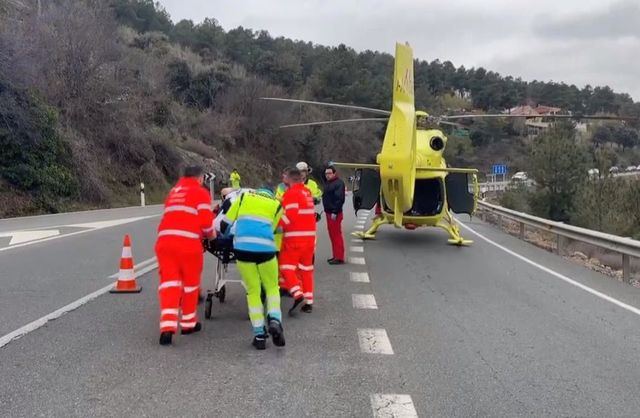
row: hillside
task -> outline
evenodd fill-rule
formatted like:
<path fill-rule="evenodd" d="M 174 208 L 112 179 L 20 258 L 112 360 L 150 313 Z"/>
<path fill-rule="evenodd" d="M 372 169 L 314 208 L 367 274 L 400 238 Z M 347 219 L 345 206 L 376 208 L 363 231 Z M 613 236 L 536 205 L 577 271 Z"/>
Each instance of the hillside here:
<path fill-rule="evenodd" d="M 344 45 L 333 48 L 273 36 L 241 27 L 226 32 L 213 18 L 198 24 L 188 21 L 173 23 L 165 12 L 150 0 L 51 0 L 40 5 L 30 0 L 3 2 L 0 10 L 0 130 L 0 217 L 83 208 L 130 204 L 136 201 L 139 182 L 145 182 L 152 201 L 157 201 L 176 178 L 184 162 L 202 162 L 221 178 L 236 166 L 250 185 L 276 181 L 281 168 L 303 159 L 317 167 L 334 158 L 369 162 L 379 149 L 382 127 L 369 125 L 336 126 L 301 130 L 279 130 L 280 123 L 304 120 L 322 120 L 351 114 L 265 103 L 256 99 L 262 96 L 289 96 L 389 109 L 393 56 L 373 51 L 357 52 Z M 640 104 L 607 87 L 583 88 L 557 83 L 527 82 L 480 68 L 467 69 L 447 63 L 416 61 L 416 105 L 436 114 L 463 109 L 482 111 L 500 110 L 526 102 L 557 106 L 573 112 L 640 115 Z M 452 163 L 487 167 L 489 154 L 524 165 L 527 144 L 508 123 L 491 122 L 472 125 L 470 137 L 455 138 L 448 152 Z"/>

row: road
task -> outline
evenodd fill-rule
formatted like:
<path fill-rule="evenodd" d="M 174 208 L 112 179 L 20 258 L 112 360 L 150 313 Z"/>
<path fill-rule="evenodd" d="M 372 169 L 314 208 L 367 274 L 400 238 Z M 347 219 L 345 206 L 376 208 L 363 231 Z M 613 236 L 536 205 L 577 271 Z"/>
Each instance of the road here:
<path fill-rule="evenodd" d="M 440 231 L 381 229 L 377 241 L 355 242 L 347 234 L 363 224 L 348 210 L 345 229 L 351 262 L 343 266 L 328 266 L 329 242 L 322 222 L 316 261 L 317 292 L 315 312 L 285 319 L 286 348 L 254 351 L 241 287 L 231 284 L 225 305 L 215 304 L 213 317 L 199 334 L 179 337 L 173 347 L 160 347 L 158 341 L 157 271 L 138 279 L 144 290 L 135 296 L 106 294 L 0 348 L 0 415 L 5 416 L 341 416 L 544 416 L 640 416 L 639 314 L 640 290 L 621 284 L 500 232 L 477 220 L 465 221 L 465 234 L 476 242 L 469 248 L 449 247 Z M 56 218 L 37 218 L 0 222 L 0 232 L 146 217 L 132 222 L 1 251 L 0 337 L 108 284 L 115 273 L 123 234 L 132 233 L 135 261 L 150 259 L 159 208 L 80 214 Z M 560 278 L 565 277 L 618 301 L 617 305 Z M 215 263 L 208 257 L 205 276 L 211 282 Z"/>

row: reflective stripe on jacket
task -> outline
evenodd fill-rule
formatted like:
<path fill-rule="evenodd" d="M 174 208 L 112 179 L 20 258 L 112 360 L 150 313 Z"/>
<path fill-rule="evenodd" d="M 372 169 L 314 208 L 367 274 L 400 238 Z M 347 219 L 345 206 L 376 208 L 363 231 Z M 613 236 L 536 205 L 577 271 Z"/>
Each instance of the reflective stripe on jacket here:
<path fill-rule="evenodd" d="M 308 188 L 303 184 L 298 183 L 290 186 L 283 196 L 282 205 L 284 210 L 284 214 L 280 223 L 284 233 L 283 238 L 284 241 L 292 240 L 301 242 L 314 244 L 316 233 L 316 220 L 312 194 Z"/>
<path fill-rule="evenodd" d="M 282 208 L 279 202 L 275 199 L 251 192 L 244 192 L 231 206 L 226 216 L 230 221 L 235 221 L 234 242 L 234 249 L 241 251 L 267 253 L 277 251 L 274 235 L 275 231 L 282 216 Z"/>
<path fill-rule="evenodd" d="M 164 213 L 158 228 L 158 242 L 174 244 L 195 251 L 202 251 L 201 239 L 214 236 L 213 222 L 214 218 L 211 206 L 211 200 L 209 192 L 194 178 L 182 177 L 171 190 L 165 201 Z"/>

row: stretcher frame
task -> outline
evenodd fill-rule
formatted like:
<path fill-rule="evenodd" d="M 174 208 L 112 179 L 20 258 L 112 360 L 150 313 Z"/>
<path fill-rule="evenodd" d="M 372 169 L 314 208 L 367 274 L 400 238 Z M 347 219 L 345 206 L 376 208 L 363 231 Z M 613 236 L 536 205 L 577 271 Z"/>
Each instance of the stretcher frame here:
<path fill-rule="evenodd" d="M 206 251 L 210 253 L 216 257 L 216 267 L 212 282 L 212 287 L 207 290 L 205 302 L 205 319 L 211 319 L 212 306 L 214 297 L 218 299 L 220 303 L 224 303 L 226 299 L 226 283 L 239 283 L 244 287 L 242 280 L 231 279 L 227 279 L 228 269 L 228 265 L 236 262 L 236 256 L 233 248 L 232 239 L 228 238 L 218 239 L 208 242 L 205 246 Z"/>

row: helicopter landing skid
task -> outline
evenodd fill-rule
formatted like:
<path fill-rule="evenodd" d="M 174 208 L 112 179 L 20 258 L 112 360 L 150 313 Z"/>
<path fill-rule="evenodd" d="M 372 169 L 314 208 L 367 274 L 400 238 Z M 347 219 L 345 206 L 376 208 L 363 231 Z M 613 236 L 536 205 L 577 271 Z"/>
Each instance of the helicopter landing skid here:
<path fill-rule="evenodd" d="M 352 235 L 356 237 L 360 238 L 364 240 L 375 240 L 375 235 L 379 227 L 390 222 L 383 217 L 375 217 L 372 224 L 368 230 L 364 232 L 360 231 L 353 232 Z"/>
<path fill-rule="evenodd" d="M 439 227 L 447 231 L 450 237 L 448 240 L 448 244 L 452 245 L 461 246 L 467 246 L 471 245 L 474 241 L 465 239 L 460 235 L 460 229 L 451 215 L 448 212 L 437 225 Z"/>

